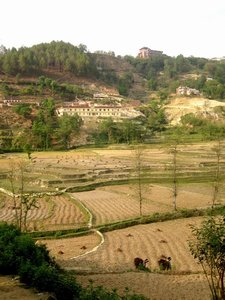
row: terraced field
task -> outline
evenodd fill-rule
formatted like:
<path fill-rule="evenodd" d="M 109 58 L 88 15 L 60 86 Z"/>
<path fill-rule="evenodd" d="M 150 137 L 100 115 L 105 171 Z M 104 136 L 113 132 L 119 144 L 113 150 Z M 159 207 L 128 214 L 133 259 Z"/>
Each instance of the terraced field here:
<path fill-rule="evenodd" d="M 121 290 L 128 286 L 136 292 L 143 293 L 152 299 L 162 299 L 167 294 L 167 299 L 200 299 L 209 299 L 210 295 L 200 267 L 193 258 L 190 253 L 187 242 L 190 237 L 190 224 L 199 224 L 202 218 L 189 218 L 152 224 L 140 225 L 104 233 L 103 238 L 98 235 L 93 227 L 89 235 L 57 240 L 39 240 L 47 245 L 60 264 L 67 269 L 85 273 L 77 276 L 85 285 L 90 277 L 97 283 Z M 137 174 L 135 167 L 135 152 L 132 148 L 120 149 L 116 148 L 106 149 L 78 150 L 64 152 L 32 153 L 32 160 L 28 162 L 25 172 L 25 190 L 39 192 L 56 192 L 54 196 L 43 196 L 38 202 L 38 208 L 34 208 L 28 213 L 29 230 L 59 230 L 82 227 L 86 225 L 100 225 L 138 217 L 140 213 L 140 205 L 137 194 L 137 187 L 133 180 Z M 177 160 L 177 209 L 205 208 L 211 206 L 213 197 L 216 174 L 218 167 L 216 163 L 215 142 L 186 145 L 179 145 Z M 173 167 L 171 150 L 168 145 L 152 145 L 144 150 L 144 156 L 141 161 L 144 170 L 143 197 L 142 209 L 143 215 L 173 211 Z M 0 184 L 2 188 L 9 189 L 10 185 L 7 178 L 10 162 L 18 161 L 22 158 L 27 160 L 24 154 L 6 154 L 0 157 Z M 14 204 L 10 196 L 0 194 L 0 219 L 9 222 L 13 222 L 15 213 Z M 223 152 L 220 158 L 219 175 L 219 192 L 217 196 L 217 203 L 225 204 L 224 186 L 225 182 L 225 156 Z M 162 255 L 171 256 L 173 269 L 169 274 L 159 274 L 157 259 Z M 133 261 L 136 256 L 150 259 L 150 267 L 153 273 L 144 273 L 135 271 Z M 74 192 L 76 188 L 88 189 L 92 184 L 92 191 Z M 15 188 L 19 191 L 19 180 L 15 180 Z M 60 194 L 61 190 L 68 191 L 70 195 Z M 89 219 L 84 207 L 90 212 Z M 161 291 L 156 289 L 157 285 Z"/>
<path fill-rule="evenodd" d="M 203 218 L 190 218 L 151 224 L 139 225 L 128 228 L 105 233 L 104 235 L 105 241 L 97 251 L 73 260 L 65 262 L 65 265 L 69 267 L 84 267 L 88 266 L 96 271 L 120 272 L 125 271 L 130 269 L 134 269 L 133 259 L 138 256 L 150 259 L 150 266 L 153 270 L 158 269 L 157 260 L 162 255 L 171 256 L 172 260 L 173 270 L 177 272 L 197 272 L 201 271 L 201 267 L 196 262 L 190 253 L 188 246 L 188 241 L 191 237 L 191 231 L 190 224 L 199 224 Z"/>
<path fill-rule="evenodd" d="M 115 186 L 111 186 L 99 188 L 93 191 L 85 192 L 73 193 L 73 197 L 81 202 L 90 210 L 94 217 L 94 224 L 96 225 L 113 222 L 121 220 L 134 218 L 140 216 L 139 199 L 137 193 L 137 189 L 135 185 L 129 184 L 131 185 Z M 167 186 L 153 185 L 147 184 L 143 186 L 143 198 L 142 209 L 143 215 L 147 215 L 158 212 L 169 212 L 173 211 L 173 197 L 172 188 Z M 184 208 L 189 209 L 210 207 L 212 199 L 212 187 L 204 185 L 190 184 L 188 185 L 182 185 L 178 187 L 177 205 L 178 209 Z M 221 197 L 221 203 L 225 203 L 225 199 Z"/>
<path fill-rule="evenodd" d="M 27 161 L 27 166 L 25 176 L 27 184 L 25 189 L 39 192 L 48 191 L 54 191 L 98 183 L 124 180 L 128 181 L 135 177 L 136 173 L 135 168 L 135 151 L 133 146 L 124 148 L 118 147 L 103 149 L 76 150 L 65 152 L 38 152 L 32 153 L 32 158 L 29 162 L 25 154 L 8 154 L 0 155 L 0 186 L 10 188 L 9 184 L 6 177 L 11 165 L 22 159 Z M 216 166 L 216 159 L 215 146 L 218 145 L 214 142 L 206 142 L 208 143 L 188 144 L 179 145 L 177 149 L 177 174 L 180 180 L 187 182 L 207 182 L 212 181 L 215 176 Z M 160 145 L 151 145 L 145 146 L 144 153 L 141 159 L 141 163 L 144 170 L 145 176 L 152 183 L 168 183 L 172 182 L 173 165 L 172 146 L 168 144 Z M 225 173 L 225 155 L 221 152 L 220 165 L 220 172 Z"/>
<path fill-rule="evenodd" d="M 28 228 L 31 230 L 52 230 L 65 229 L 83 226 L 87 221 L 79 206 L 78 206 L 66 195 L 59 195 L 57 196 L 45 196 L 37 200 L 37 207 L 33 207 L 28 213 L 27 219 L 28 221 Z M 15 207 L 12 198 L 6 195 L 1 194 L 3 199 L 4 197 L 4 201 L 0 207 L 0 219 L 10 223 L 15 221 Z"/>
<path fill-rule="evenodd" d="M 74 238 L 58 239 L 54 240 L 54 239 L 37 240 L 38 245 L 39 244 L 46 244 L 50 250 L 50 254 L 58 260 L 61 261 L 70 260 L 75 257 L 82 255 L 91 251 L 97 247 L 101 244 L 101 237 L 95 232 L 90 232 L 90 234 Z M 87 266 L 83 266 L 83 268 L 87 269 Z"/>
<path fill-rule="evenodd" d="M 195 299 L 200 300 L 210 300 L 210 292 L 200 266 L 193 258 L 190 253 L 188 246 L 188 241 L 191 237 L 191 233 L 190 224 L 199 225 L 203 218 L 197 218 L 170 221 L 154 224 L 140 225 L 110 232 L 104 234 L 105 241 L 96 251 L 82 255 L 80 247 L 85 244 L 82 236 L 68 241 L 59 239 L 58 244 L 64 245 L 64 255 L 57 255 L 58 245 L 54 245 L 54 241 L 45 241 L 51 252 L 56 254 L 57 259 L 62 266 L 69 270 L 76 270 L 76 279 L 84 285 L 88 284 L 91 279 L 95 285 L 102 285 L 110 289 L 117 288 L 119 292 L 123 292 L 126 287 L 135 292 L 143 294 L 150 299 L 164 300 L 166 295 L 166 299 L 177 300 L 182 299 L 191 300 Z M 139 272 L 135 271 L 133 261 L 136 256 L 150 259 L 149 266 L 154 273 Z M 168 273 L 160 272 L 157 263 L 157 259 L 162 255 L 172 256 L 172 271 Z M 90 239 L 96 247 L 98 242 L 90 235 Z M 73 244 L 73 251 L 68 245 Z"/>
<path fill-rule="evenodd" d="M 69 197 L 65 196 L 55 196 L 50 198 L 53 202 L 53 209 L 50 217 L 46 219 L 42 222 L 42 225 L 45 229 L 50 230 L 64 229 L 77 227 L 81 227 L 84 225 L 85 221 L 85 217 L 84 215 L 78 206 L 69 199 Z"/>

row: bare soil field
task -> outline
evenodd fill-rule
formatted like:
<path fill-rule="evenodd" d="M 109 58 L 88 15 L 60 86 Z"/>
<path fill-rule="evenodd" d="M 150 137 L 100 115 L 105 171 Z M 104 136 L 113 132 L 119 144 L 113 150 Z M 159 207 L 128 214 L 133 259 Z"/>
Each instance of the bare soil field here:
<path fill-rule="evenodd" d="M 210 299 L 210 295 L 208 287 L 200 266 L 191 255 L 188 246 L 188 240 L 192 237 L 190 225 L 199 225 L 204 218 L 193 218 L 163 222 L 159 223 L 134 226 L 129 228 L 108 232 L 104 234 L 104 243 L 94 251 L 90 252 L 85 254 L 81 249 L 81 245 L 90 245 L 95 247 L 99 242 L 95 235 L 70 239 L 63 239 L 56 241 L 40 241 L 46 244 L 50 251 L 56 255 L 56 258 L 60 265 L 69 270 L 75 270 L 78 274 L 76 277 L 78 281 L 84 285 L 88 284 L 89 279 L 93 280 L 95 285 L 102 285 L 110 289 L 115 288 L 122 293 L 126 287 L 136 293 L 141 293 L 150 299 L 164 299 L 166 293 L 168 299 L 185 299 L 189 300 L 194 299 Z M 143 271 L 136 271 L 134 266 L 133 261 L 136 256 L 150 259 L 149 267 L 152 271 L 150 274 Z M 160 271 L 157 262 L 158 259 L 161 255 L 172 256 L 172 271 Z M 64 253 L 62 256 L 57 253 L 63 244 Z"/>
<path fill-rule="evenodd" d="M 94 224 L 97 225 L 137 217 L 140 215 L 138 192 L 137 187 L 131 184 L 131 185 L 112 186 L 97 188 L 96 190 L 87 192 L 73 193 L 74 198 L 80 201 L 90 210 L 94 217 Z M 158 212 L 166 212 L 173 211 L 173 192 L 171 187 L 166 186 L 145 184 L 147 185 L 143 185 L 143 198 L 142 209 L 143 215 L 147 215 Z M 179 209 L 184 208 L 188 209 L 199 208 L 205 208 L 210 206 L 212 201 L 212 187 L 208 186 L 196 185 L 195 183 L 193 191 L 191 185 L 187 186 L 178 186 L 177 207 Z M 224 198 L 223 198 L 221 203 L 225 203 Z"/>
<path fill-rule="evenodd" d="M 115 287 L 119 293 L 123 295 L 125 288 L 128 288 L 130 292 L 141 294 L 151 300 L 179 300 L 183 299 L 188 300 L 210 300 L 210 291 L 205 278 L 202 274 L 179 275 L 167 274 L 156 274 L 141 272 L 130 272 L 128 273 L 108 274 L 84 275 L 77 275 L 76 278 L 78 282 L 85 286 L 89 284 L 89 280 L 93 281 L 93 286 L 103 286 L 110 290 Z"/>
<path fill-rule="evenodd" d="M 65 261 L 63 260 L 64 267 L 73 268 L 85 266 L 89 266 L 92 271 L 116 272 L 120 272 L 134 269 L 133 259 L 138 256 L 139 257 L 148 258 L 150 261 L 149 267 L 153 270 L 158 270 L 157 260 L 161 255 L 170 256 L 172 257 L 172 269 L 177 272 L 197 272 L 201 271 L 201 267 L 196 262 L 190 253 L 187 240 L 191 238 L 191 233 L 190 224 L 199 224 L 202 218 L 198 217 L 199 218 L 192 218 L 169 221 L 151 224 L 140 225 L 131 227 L 124 229 L 107 232 L 104 235 L 105 242 L 95 251 L 84 256 Z M 74 238 L 79 242 L 80 237 Z M 74 256 L 77 255 L 74 247 Z M 64 240 L 66 244 L 68 242 Z"/>
<path fill-rule="evenodd" d="M 76 257 L 81 256 L 91 251 L 100 245 L 101 241 L 101 237 L 95 232 L 90 233 L 90 234 L 74 238 L 51 239 L 39 240 L 36 241 L 37 244 L 46 244 L 48 248 L 50 251 L 50 255 L 54 257 L 55 257 L 55 259 L 60 261 L 63 260 L 70 260 Z"/>
<path fill-rule="evenodd" d="M 28 228 L 31 230 L 48 230 L 67 229 L 82 226 L 87 221 L 84 215 L 79 207 L 66 195 L 58 195 L 56 196 L 44 196 L 37 199 L 37 207 L 33 207 L 28 213 L 27 219 L 28 221 Z M 15 221 L 15 209 L 13 199 L 7 195 L 1 194 L 0 216 L 0 220 L 8 222 L 12 222 Z"/>
<path fill-rule="evenodd" d="M 187 114 L 192 113 L 199 116 L 203 116 L 207 113 L 208 117 L 210 115 L 215 116 L 215 112 L 214 108 L 224 106 L 224 103 L 219 101 L 214 100 L 210 100 L 206 98 L 196 97 L 189 98 L 187 97 L 175 97 L 177 98 L 171 100 L 166 106 L 165 104 L 165 111 L 169 120 L 171 124 L 178 124 L 180 121 L 181 117 Z"/>

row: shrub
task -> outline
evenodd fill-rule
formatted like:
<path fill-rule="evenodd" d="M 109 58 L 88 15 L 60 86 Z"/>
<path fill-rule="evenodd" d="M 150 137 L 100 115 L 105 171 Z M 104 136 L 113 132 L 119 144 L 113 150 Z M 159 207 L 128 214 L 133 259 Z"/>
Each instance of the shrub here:
<path fill-rule="evenodd" d="M 141 295 L 131 294 L 128 288 L 127 287 L 124 291 L 124 296 L 119 296 L 116 289 L 114 289 L 110 291 L 106 290 L 103 286 L 94 287 L 92 282 L 91 280 L 88 286 L 88 287 L 81 292 L 80 299 L 85 300 L 91 300 L 89 299 L 98 300 L 121 300 L 119 299 L 128 300 L 146 300 L 146 298 L 145 297 Z"/>
<path fill-rule="evenodd" d="M 54 291 L 57 298 L 58 299 L 65 299 L 69 300 L 76 299 L 81 299 L 80 296 L 81 290 L 82 290 L 80 285 L 77 283 L 73 277 L 71 277 L 67 274 L 62 273 L 61 275 L 60 273 L 57 282 L 57 284 Z"/>
<path fill-rule="evenodd" d="M 18 274 L 20 276 L 20 280 L 21 282 L 26 284 L 30 286 L 34 285 L 33 284 L 33 279 L 36 269 L 29 261 L 25 262 L 26 263 L 21 264 Z"/>
<path fill-rule="evenodd" d="M 192 232 L 195 238 L 188 242 L 190 247 L 191 252 L 195 259 L 197 259 L 201 266 L 207 279 L 212 295 L 212 299 L 219 300 L 225 300 L 225 289 L 224 285 L 225 271 L 225 259 L 224 255 L 225 251 L 225 215 L 222 215 L 220 218 L 210 217 L 202 223 L 201 227 L 199 228 L 192 226 Z"/>
<path fill-rule="evenodd" d="M 36 288 L 40 291 L 43 291 L 54 292 L 58 282 L 58 278 L 59 276 L 58 271 L 53 267 L 48 266 L 50 265 L 44 264 L 39 267 L 37 267 L 35 268 L 35 272 L 33 275 L 32 286 Z"/>
<path fill-rule="evenodd" d="M 6 223 L 2 223 L 1 225 L 0 223 L 0 254 L 1 252 L 0 259 L 0 273 L 5 274 L 15 274 L 17 270 L 16 265 L 15 244 L 14 246 L 15 237 L 20 236 L 20 232 L 15 226 L 11 225 L 7 225 Z"/>

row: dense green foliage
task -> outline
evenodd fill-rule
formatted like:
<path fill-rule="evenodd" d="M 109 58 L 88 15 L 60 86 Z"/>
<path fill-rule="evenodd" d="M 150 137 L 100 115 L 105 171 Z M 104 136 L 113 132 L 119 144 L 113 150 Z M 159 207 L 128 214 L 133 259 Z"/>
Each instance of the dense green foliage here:
<path fill-rule="evenodd" d="M 59 117 L 58 124 L 57 135 L 59 138 L 61 142 L 61 143 L 65 149 L 69 149 L 71 140 L 74 135 L 79 134 L 80 128 L 82 124 L 82 119 L 77 115 L 71 116 L 67 115 L 63 115 L 60 119 Z"/>
<path fill-rule="evenodd" d="M 110 118 L 103 120 L 99 125 L 97 129 L 92 131 L 92 139 L 96 144 L 125 143 L 130 144 L 128 143 L 142 142 L 144 138 L 145 128 L 141 122 L 137 119 L 138 120 L 125 120 L 120 123 L 116 123 Z"/>
<path fill-rule="evenodd" d="M 30 115 L 32 110 L 29 104 L 25 103 L 20 103 L 22 104 L 19 104 L 14 107 L 14 111 L 20 115 L 21 115 L 26 118 L 28 118 Z"/>
<path fill-rule="evenodd" d="M 96 144 L 107 143 L 105 144 L 116 143 L 124 143 L 128 144 L 135 143 L 144 142 L 148 141 L 148 139 L 153 137 L 155 133 L 164 131 L 166 128 L 167 122 L 164 110 L 161 103 L 157 101 L 152 101 L 147 105 L 140 106 L 140 110 L 144 116 L 137 117 L 136 119 L 125 119 L 120 122 L 114 122 L 112 118 L 104 119 L 99 125 L 97 129 L 92 131 L 92 139 Z"/>
<path fill-rule="evenodd" d="M 195 134 L 199 133 L 200 134 L 206 139 L 216 139 L 220 137 L 221 138 L 225 137 L 225 124 L 224 124 L 220 122 L 216 122 L 213 120 L 208 119 L 195 116 L 195 115 L 191 113 L 186 115 L 181 118 L 181 123 L 183 127 L 183 131 L 184 130 L 189 134 Z"/>
<path fill-rule="evenodd" d="M 30 262 L 29 263 L 37 267 L 43 264 L 48 264 L 49 266 L 57 268 L 57 266 L 54 261 L 54 260 L 49 257 L 48 251 L 45 246 L 41 245 L 37 246 L 29 236 L 22 234 L 15 226 L 4 224 L 0 224 L 0 250 L 1 254 L 0 259 L 0 274 L 18 274 L 23 264 Z"/>
<path fill-rule="evenodd" d="M 132 73 L 127 72 L 119 79 L 118 86 L 118 90 L 120 94 L 120 95 L 127 96 L 128 96 L 129 92 L 129 90 L 132 86 L 133 82 L 134 82 L 133 75 Z"/>
<path fill-rule="evenodd" d="M 144 115 L 145 117 L 144 122 L 146 126 L 147 130 L 149 130 L 151 133 L 164 131 L 166 129 L 167 121 L 166 116 L 164 111 L 162 102 L 156 101 L 157 100 L 153 100 L 147 105 L 145 105 L 141 106 L 140 110 Z"/>
<path fill-rule="evenodd" d="M 30 130 L 25 128 L 26 129 L 21 130 L 20 134 L 14 137 L 12 134 L 6 143 L 6 140 L 4 145 L 2 142 L 2 148 L 9 149 L 20 149 L 20 150 L 29 148 L 30 151 L 35 149 L 46 150 L 54 148 L 61 148 L 66 149 L 70 147 L 71 140 L 76 138 L 79 134 L 82 123 L 81 118 L 77 115 L 72 116 L 66 115 L 59 118 L 56 114 L 55 107 L 55 103 L 53 99 L 49 98 L 42 101 L 34 117 L 32 117 L 32 124 Z M 26 105 L 18 104 L 14 110 L 19 114 L 23 114 L 25 118 L 31 116 L 27 113 L 31 111 L 30 110 L 30 106 Z M 2 131 L 6 133 L 10 131 Z"/>
<path fill-rule="evenodd" d="M 68 71 L 72 73 L 77 75 L 90 74 L 90 73 L 94 74 L 96 71 L 94 64 L 92 63 L 90 55 L 86 51 L 86 47 L 76 47 L 69 43 L 52 41 L 51 43 L 44 43 L 27 48 L 28 47 L 22 47 L 17 50 L 16 48 L 8 49 L 2 47 L 0 54 L 0 70 L 6 74 L 10 75 L 23 74 L 32 74 L 37 73 L 44 69 L 54 68 L 56 70 L 60 72 L 64 71 Z"/>

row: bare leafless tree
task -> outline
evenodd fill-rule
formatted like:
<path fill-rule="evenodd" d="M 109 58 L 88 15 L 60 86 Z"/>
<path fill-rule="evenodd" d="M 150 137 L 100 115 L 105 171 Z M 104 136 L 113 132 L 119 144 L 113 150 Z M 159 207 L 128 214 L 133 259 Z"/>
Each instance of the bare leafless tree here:
<path fill-rule="evenodd" d="M 11 162 L 10 169 L 8 176 L 10 183 L 12 193 L 13 203 L 13 209 L 15 213 L 15 221 L 16 225 L 20 230 L 27 231 L 28 227 L 27 225 L 28 225 L 27 219 L 29 211 L 33 208 L 38 207 L 38 200 L 39 196 L 33 193 L 29 193 L 25 191 L 25 173 L 28 166 L 27 162 L 25 161 L 20 161 L 18 162 Z"/>
<path fill-rule="evenodd" d="M 217 144 L 216 146 L 212 148 L 213 153 L 214 152 L 216 159 L 215 174 L 213 183 L 213 187 L 212 204 L 212 208 L 213 208 L 218 200 L 219 188 L 220 188 L 221 180 L 221 168 L 222 150 L 222 144 L 220 139 L 218 139 Z"/>
<path fill-rule="evenodd" d="M 172 162 L 172 172 L 173 190 L 173 202 L 174 210 L 177 210 L 177 191 L 178 187 L 177 174 L 178 165 L 177 164 L 178 144 L 178 143 L 176 140 L 172 146 L 171 145 Z"/>
<path fill-rule="evenodd" d="M 183 138 L 182 133 L 178 127 L 173 133 L 169 140 L 170 145 L 169 147 L 169 151 L 172 156 L 171 164 L 172 174 L 172 185 L 173 201 L 173 205 L 175 212 L 177 209 L 177 205 L 178 185 L 178 171 L 180 167 L 178 164 L 178 161 L 179 147 L 183 142 Z"/>
<path fill-rule="evenodd" d="M 144 163 L 144 159 L 146 152 L 145 154 L 145 149 L 139 145 L 134 148 L 134 169 L 135 183 L 134 185 L 137 196 L 139 203 L 139 212 L 141 217 L 143 214 L 143 204 L 144 194 L 143 196 L 144 191 L 146 188 L 147 187 L 143 185 L 145 176 L 146 175 Z"/>

